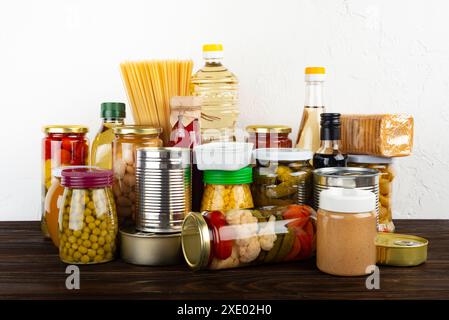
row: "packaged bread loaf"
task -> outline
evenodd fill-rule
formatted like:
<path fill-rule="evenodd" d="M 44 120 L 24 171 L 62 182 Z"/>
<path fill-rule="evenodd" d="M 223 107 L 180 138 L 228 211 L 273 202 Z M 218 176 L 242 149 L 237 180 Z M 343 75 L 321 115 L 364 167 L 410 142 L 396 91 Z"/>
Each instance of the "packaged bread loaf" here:
<path fill-rule="evenodd" d="M 410 155 L 413 147 L 413 117 L 409 115 L 397 114 L 380 114 L 370 115 L 348 114 L 341 114 L 341 138 L 342 152 L 350 154 L 362 154 L 387 157 L 398 157 Z"/>

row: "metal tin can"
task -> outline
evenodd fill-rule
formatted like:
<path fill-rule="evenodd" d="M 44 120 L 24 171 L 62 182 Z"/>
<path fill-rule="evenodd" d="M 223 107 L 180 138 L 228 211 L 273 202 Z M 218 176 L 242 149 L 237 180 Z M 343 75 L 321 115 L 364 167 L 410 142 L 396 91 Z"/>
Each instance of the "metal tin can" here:
<path fill-rule="evenodd" d="M 331 167 L 327 168 L 322 168 L 314 170 L 314 207 L 316 210 L 319 206 L 320 191 L 328 189 L 331 187 L 336 187 L 354 189 L 367 190 L 373 192 L 376 196 L 376 213 L 379 214 L 379 171 L 372 169 L 353 167 Z"/>
<path fill-rule="evenodd" d="M 424 263 L 427 259 L 428 240 L 417 236 L 391 233 L 378 233 L 376 240 L 377 260 L 378 264 L 394 266 L 416 266 Z"/>
<path fill-rule="evenodd" d="M 121 248 L 121 256 L 123 260 L 131 264 L 151 266 L 174 265 L 182 262 L 181 233 L 160 234 L 141 232 L 131 227 L 120 230 Z"/>
<path fill-rule="evenodd" d="M 171 233 L 180 231 L 184 217 L 191 209 L 191 153 L 190 149 L 184 148 L 137 148 L 136 175 L 136 189 L 137 193 L 136 205 L 137 209 L 136 224 L 136 229 L 140 231 L 160 233 Z"/>

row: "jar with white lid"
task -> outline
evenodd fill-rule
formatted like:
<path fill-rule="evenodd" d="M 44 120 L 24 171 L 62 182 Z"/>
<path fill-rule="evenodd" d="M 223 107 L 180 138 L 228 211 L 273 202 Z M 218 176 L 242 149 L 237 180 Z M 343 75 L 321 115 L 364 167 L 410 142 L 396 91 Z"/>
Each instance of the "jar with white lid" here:
<path fill-rule="evenodd" d="M 334 275 L 341 276 L 360 276 L 370 273 L 369 267 L 376 264 L 376 250 L 375 241 L 377 233 L 376 226 L 376 198 L 373 192 L 365 190 L 338 188 L 329 188 L 331 189 L 321 191 L 319 209 L 317 215 L 317 267 L 323 272 Z"/>
<path fill-rule="evenodd" d="M 378 170 L 380 174 L 379 177 L 379 203 L 378 232 L 395 232 L 395 227 L 392 218 L 392 197 L 393 181 L 395 177 L 394 158 L 379 157 L 364 155 L 348 155 L 348 166 L 352 167 L 356 167 L 374 169 Z"/>

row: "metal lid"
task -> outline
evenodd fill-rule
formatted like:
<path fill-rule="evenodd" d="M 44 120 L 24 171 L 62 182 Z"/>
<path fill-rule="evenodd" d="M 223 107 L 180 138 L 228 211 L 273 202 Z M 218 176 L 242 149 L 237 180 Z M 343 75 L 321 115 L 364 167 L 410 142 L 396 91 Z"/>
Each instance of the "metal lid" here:
<path fill-rule="evenodd" d="M 61 185 L 65 187 L 74 188 L 99 188 L 103 187 L 112 186 L 113 178 L 113 174 L 112 170 L 108 170 L 96 168 L 88 167 L 83 168 L 67 169 L 64 168 L 62 171 L 62 176 Z"/>
<path fill-rule="evenodd" d="M 352 179 L 355 177 L 374 177 L 379 175 L 379 171 L 374 169 L 365 168 L 351 167 L 330 167 L 326 168 L 322 168 L 314 170 L 313 172 L 315 176 L 330 177 L 338 177 L 342 179 Z"/>
<path fill-rule="evenodd" d="M 183 255 L 187 263 L 191 269 L 196 270 L 202 269 L 208 265 L 211 249 L 211 242 L 210 235 L 207 223 L 201 213 L 191 212 L 185 218 L 182 226 L 181 239 Z"/>
<path fill-rule="evenodd" d="M 250 125 L 246 127 L 246 131 L 250 133 L 290 133 L 292 132 L 292 128 L 288 126 L 282 125 Z"/>
<path fill-rule="evenodd" d="M 380 164 L 389 164 L 393 163 L 393 158 L 381 157 L 372 156 L 366 155 L 348 155 L 347 162 L 350 163 Z"/>
<path fill-rule="evenodd" d="M 295 148 L 262 148 L 254 150 L 254 156 L 257 160 L 266 161 L 302 161 L 309 160 L 313 158 L 313 152 L 306 150 Z"/>
<path fill-rule="evenodd" d="M 407 249 L 426 246 L 428 245 L 428 240 L 423 238 L 412 235 L 399 234 L 393 233 L 387 233 L 379 232 L 376 239 L 376 246 Z"/>
<path fill-rule="evenodd" d="M 88 127 L 80 125 L 49 125 L 43 127 L 43 132 L 46 133 L 85 133 L 89 132 Z"/>
<path fill-rule="evenodd" d="M 161 133 L 162 133 L 162 128 L 152 127 L 153 126 L 137 125 L 128 125 L 124 126 L 114 127 L 113 130 L 114 134 L 121 135 L 131 134 L 140 135 L 157 135 Z"/>
<path fill-rule="evenodd" d="M 328 188 L 330 189 L 324 190 L 320 193 L 319 204 L 319 208 L 328 211 L 342 213 L 363 213 L 375 211 L 376 207 L 376 197 L 373 192 L 366 190 L 339 188 Z"/>

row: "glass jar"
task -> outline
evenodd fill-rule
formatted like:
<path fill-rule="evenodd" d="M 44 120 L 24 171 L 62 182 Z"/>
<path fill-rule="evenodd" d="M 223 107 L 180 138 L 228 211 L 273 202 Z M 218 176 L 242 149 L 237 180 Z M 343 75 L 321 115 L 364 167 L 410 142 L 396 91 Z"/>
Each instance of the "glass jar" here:
<path fill-rule="evenodd" d="M 252 167 L 245 167 L 236 171 L 212 170 L 208 170 L 204 171 L 204 179 L 205 187 L 201 207 L 201 211 L 240 209 L 248 209 L 254 207 L 250 186 L 252 179 Z"/>
<path fill-rule="evenodd" d="M 175 96 L 170 98 L 170 120 L 171 130 L 169 147 L 173 147 L 192 148 L 197 145 L 201 144 L 200 120 L 201 116 L 201 105 L 202 101 L 201 97 L 185 96 Z"/>
<path fill-rule="evenodd" d="M 312 192 L 313 168 L 310 163 L 313 156 L 313 152 L 296 149 L 267 149 L 256 149 L 254 155 L 256 162 L 256 166 L 254 169 L 254 182 L 252 185 L 252 193 L 256 207 L 267 206 L 279 206 L 291 204 L 312 204 Z"/>
<path fill-rule="evenodd" d="M 63 198 L 64 206 L 60 208 L 59 223 L 59 253 L 62 261 L 71 264 L 91 264 L 107 262 L 114 259 L 116 250 L 116 238 L 118 230 L 117 217 L 112 191 L 113 174 L 111 170 L 88 168 L 79 168 L 75 169 L 63 169 L 61 185 L 65 187 Z"/>
<path fill-rule="evenodd" d="M 217 211 L 198 213 L 192 212 L 184 220 L 181 237 L 183 253 L 186 261 L 192 270 L 207 269 L 225 269 L 260 264 L 290 261 L 307 259 L 312 256 L 315 250 L 315 227 L 314 223 L 315 213 L 310 206 L 292 205 L 287 207 L 272 207 L 259 210 L 249 210 L 235 209 L 223 212 Z"/>
<path fill-rule="evenodd" d="M 373 192 L 365 190 L 337 188 L 331 188 L 320 193 L 320 203 L 317 218 L 317 267 L 322 271 L 329 274 L 341 276 L 356 276 L 368 274 L 372 272 L 369 267 L 376 264 L 376 251 L 375 240 L 377 235 L 376 226 L 376 197 Z"/>
<path fill-rule="evenodd" d="M 288 137 L 292 130 L 291 127 L 280 125 L 252 125 L 245 128 L 248 134 L 248 142 L 253 143 L 256 149 L 261 148 L 292 148 L 292 140 Z"/>
<path fill-rule="evenodd" d="M 350 155 L 348 158 L 348 166 L 353 167 L 357 167 L 375 169 L 380 172 L 379 181 L 379 203 L 378 232 L 394 232 L 395 228 L 392 217 L 392 198 L 393 182 L 395 175 L 394 163 L 392 158 L 378 157 L 362 155 Z"/>
<path fill-rule="evenodd" d="M 67 169 L 86 168 L 86 166 L 67 166 L 53 169 L 52 172 L 51 184 L 46 195 L 44 207 L 45 207 L 45 217 L 47 228 L 49 235 L 56 247 L 59 247 L 59 213 L 62 203 L 64 188 L 61 184 L 62 170 Z"/>
<path fill-rule="evenodd" d="M 136 152 L 137 148 L 144 147 L 162 147 L 163 143 L 160 137 L 162 129 L 147 126 L 132 125 L 113 128 L 115 136 L 113 143 L 113 164 L 114 178 L 113 191 L 120 225 L 124 225 L 130 223 L 135 220 L 136 206 L 136 194 L 135 190 L 136 180 L 135 174 Z"/>
<path fill-rule="evenodd" d="M 45 201 L 46 195 L 52 183 L 52 170 L 63 166 L 84 165 L 88 164 L 88 141 L 86 135 L 88 128 L 84 126 L 74 125 L 53 125 L 42 128 L 45 135 L 42 142 L 42 191 L 41 202 L 42 206 L 41 227 L 44 236 L 48 238 L 50 237 L 47 227 L 45 215 Z"/>

